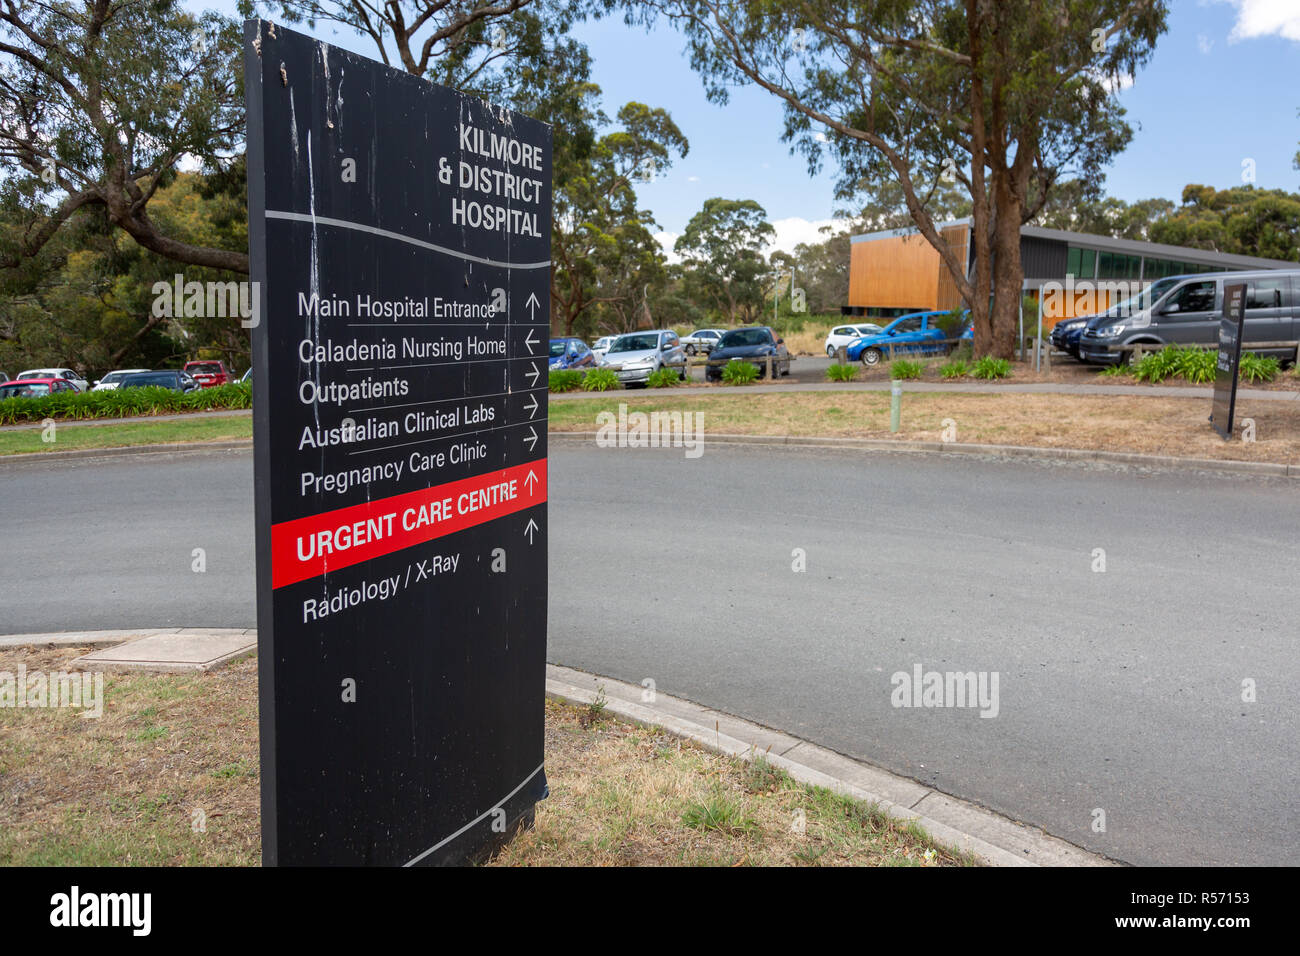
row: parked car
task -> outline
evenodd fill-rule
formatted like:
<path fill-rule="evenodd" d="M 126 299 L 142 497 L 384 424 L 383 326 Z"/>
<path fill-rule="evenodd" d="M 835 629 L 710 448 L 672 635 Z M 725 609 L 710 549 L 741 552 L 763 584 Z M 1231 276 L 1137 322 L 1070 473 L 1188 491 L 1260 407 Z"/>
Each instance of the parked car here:
<path fill-rule="evenodd" d="M 108 372 L 105 376 L 92 384 L 91 391 L 101 391 L 112 390 L 117 388 L 122 378 L 126 375 L 150 371 L 149 369 L 122 369 Z"/>
<path fill-rule="evenodd" d="M 243 375 L 240 379 L 240 382 L 252 382 L 252 367 L 250 366 Z"/>
<path fill-rule="evenodd" d="M 885 330 L 880 325 L 872 323 L 835 326 L 826 337 L 825 350 L 828 357 L 833 357 L 840 347 L 846 347 L 856 339 L 880 334 Z"/>
<path fill-rule="evenodd" d="M 1051 345 L 1055 349 L 1067 352 L 1076 359 L 1080 359 L 1080 337 L 1091 316 L 1060 320 L 1052 329 L 1048 338 Z"/>
<path fill-rule="evenodd" d="M 726 332 L 710 355 L 706 369 L 706 379 L 710 381 L 720 381 L 723 369 L 732 359 L 751 362 L 757 366 L 764 377 L 767 373 L 768 356 L 772 356 L 773 378 L 790 374 L 790 356 L 783 339 L 771 328 L 764 325 L 733 329 Z"/>
<path fill-rule="evenodd" d="M 1136 344 L 1169 345 L 1215 345 L 1223 310 L 1224 285 L 1246 284 L 1245 321 L 1242 341 L 1244 350 L 1278 358 L 1285 366 L 1297 361 L 1297 346 L 1251 347 L 1251 343 L 1295 342 L 1300 336 L 1300 270 L 1268 270 L 1186 275 L 1162 278 L 1139 294 L 1090 319 L 1080 336 L 1080 350 L 1083 361 L 1104 365 L 1128 363 L 1134 352 L 1123 347 Z"/>
<path fill-rule="evenodd" d="M 72 383 L 64 378 L 30 378 L 7 381 L 0 385 L 0 399 L 19 397 L 39 398 L 62 392 L 70 392 L 74 393 L 78 391 Z"/>
<path fill-rule="evenodd" d="M 681 339 L 682 344 L 686 355 L 692 356 L 702 351 L 706 355 L 716 347 L 718 342 L 726 330 L 710 328 L 696 330 Z"/>
<path fill-rule="evenodd" d="M 197 360 L 186 363 L 183 370 L 195 380 L 199 386 L 205 388 L 214 387 L 232 382 L 233 378 L 222 361 L 204 360 Z"/>
<path fill-rule="evenodd" d="M 619 381 L 626 386 L 643 385 L 652 373 L 666 367 L 675 368 L 681 380 L 686 380 L 687 374 L 685 354 L 678 335 L 670 329 L 630 333 L 618 336 L 611 345 L 601 365 L 616 371 Z"/>
<path fill-rule="evenodd" d="M 44 368 L 42 369 L 31 369 L 19 373 L 15 381 L 56 378 L 71 382 L 77 391 L 86 391 L 90 384 L 73 370 L 66 368 Z"/>
<path fill-rule="evenodd" d="M 559 370 L 595 367 L 596 359 L 591 349 L 581 339 L 565 337 L 551 339 L 549 346 L 549 370 Z"/>
<path fill-rule="evenodd" d="M 846 355 L 849 360 L 860 361 L 866 366 L 876 366 L 887 356 L 912 355 L 940 355 L 950 351 L 950 345 L 946 343 L 947 335 L 940 324 L 943 318 L 951 314 L 951 309 L 908 314 L 894 320 L 879 333 L 857 339 L 846 347 Z M 964 310 L 963 315 L 967 325 L 959 339 L 973 339 L 973 328 L 969 323 L 969 310 Z"/>
<path fill-rule="evenodd" d="M 184 371 L 174 370 L 159 370 L 128 374 L 120 380 L 118 388 L 145 387 L 149 386 L 166 388 L 187 393 L 201 388 L 196 379 Z"/>
<path fill-rule="evenodd" d="M 597 364 L 602 360 L 611 345 L 617 337 L 612 335 L 599 338 L 592 346 L 592 352 L 595 357 Z"/>

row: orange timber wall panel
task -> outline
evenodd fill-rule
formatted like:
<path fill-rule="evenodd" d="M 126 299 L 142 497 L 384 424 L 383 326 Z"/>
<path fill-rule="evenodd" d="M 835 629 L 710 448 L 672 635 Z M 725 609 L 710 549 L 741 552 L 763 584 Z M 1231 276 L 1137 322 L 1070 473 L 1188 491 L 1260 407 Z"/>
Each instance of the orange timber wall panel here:
<path fill-rule="evenodd" d="M 853 243 L 851 247 L 849 297 L 849 306 L 861 307 L 935 309 L 938 292 L 938 270 L 943 269 L 938 253 L 921 235 L 904 235 Z"/>
<path fill-rule="evenodd" d="M 936 252 L 935 257 L 938 274 L 935 309 L 953 309 L 963 305 L 960 293 L 950 272 Z M 969 227 L 962 225 L 942 229 L 940 235 L 957 257 L 960 262 L 964 264 L 968 262 Z"/>

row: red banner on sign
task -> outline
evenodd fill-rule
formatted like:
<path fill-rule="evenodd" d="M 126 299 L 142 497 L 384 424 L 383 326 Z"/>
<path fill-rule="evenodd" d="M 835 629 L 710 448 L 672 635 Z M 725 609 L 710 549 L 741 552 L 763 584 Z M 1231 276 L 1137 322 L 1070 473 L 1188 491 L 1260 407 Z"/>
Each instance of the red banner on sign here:
<path fill-rule="evenodd" d="M 547 460 L 540 460 L 445 484 L 273 525 L 271 531 L 272 588 L 278 588 L 372 559 L 502 517 L 547 501 Z"/>

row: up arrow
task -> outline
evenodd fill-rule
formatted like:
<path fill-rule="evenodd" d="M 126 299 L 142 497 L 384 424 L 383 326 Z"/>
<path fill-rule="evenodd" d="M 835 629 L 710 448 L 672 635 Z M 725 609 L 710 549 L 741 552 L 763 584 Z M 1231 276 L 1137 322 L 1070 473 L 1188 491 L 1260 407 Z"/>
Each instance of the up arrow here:
<path fill-rule="evenodd" d="M 533 536 L 536 531 L 540 530 L 538 526 L 531 517 L 525 529 L 525 534 L 528 538 L 530 545 L 533 543 Z"/>
<path fill-rule="evenodd" d="M 540 302 L 534 293 L 531 292 L 526 304 L 530 311 L 530 320 L 535 321 L 535 309 L 540 306 Z"/>
<path fill-rule="evenodd" d="M 538 480 L 533 470 L 530 470 L 525 479 L 525 484 L 529 494 L 531 496 L 536 483 Z"/>
<path fill-rule="evenodd" d="M 539 370 L 535 362 L 530 365 L 531 371 L 526 373 L 526 377 L 530 377 L 532 386 L 536 386 L 536 381 L 540 374 Z"/>
<path fill-rule="evenodd" d="M 526 437 L 524 440 L 529 443 L 530 451 L 533 450 L 538 439 L 534 429 L 530 425 L 530 436 Z"/>
<path fill-rule="evenodd" d="M 540 340 L 534 338 L 534 330 L 530 329 L 524 343 L 528 346 L 529 354 L 533 354 L 533 345 L 537 344 Z"/>
<path fill-rule="evenodd" d="M 539 407 L 535 396 L 530 395 L 530 400 L 531 404 L 525 404 L 524 407 L 530 410 L 530 419 L 533 418 L 538 407 Z"/>

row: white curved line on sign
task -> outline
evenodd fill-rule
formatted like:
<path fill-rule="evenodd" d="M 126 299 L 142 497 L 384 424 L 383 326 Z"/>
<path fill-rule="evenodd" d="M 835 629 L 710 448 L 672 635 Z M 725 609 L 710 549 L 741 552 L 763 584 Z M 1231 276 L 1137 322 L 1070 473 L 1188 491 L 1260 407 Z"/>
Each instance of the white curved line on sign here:
<path fill-rule="evenodd" d="M 310 223 L 354 230 L 392 239 L 479 264 L 510 269 L 533 269 L 548 268 L 551 264 L 550 260 L 527 263 L 511 263 L 475 256 L 452 249 L 406 236 L 399 233 L 360 223 L 328 217 L 277 210 L 266 210 L 265 218 Z"/>

